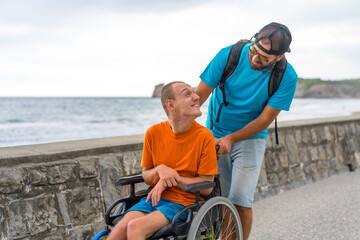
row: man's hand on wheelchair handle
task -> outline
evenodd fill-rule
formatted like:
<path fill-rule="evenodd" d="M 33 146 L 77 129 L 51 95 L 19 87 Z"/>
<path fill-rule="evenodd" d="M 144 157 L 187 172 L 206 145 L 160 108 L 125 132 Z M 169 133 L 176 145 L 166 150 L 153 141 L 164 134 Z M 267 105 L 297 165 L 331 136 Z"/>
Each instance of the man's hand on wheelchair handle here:
<path fill-rule="evenodd" d="M 215 145 L 218 146 L 219 146 L 219 151 L 218 149 L 217 154 L 221 155 L 222 154 L 226 154 L 230 153 L 231 148 L 233 144 L 233 143 L 232 139 L 230 135 L 228 135 L 224 137 L 216 140 Z"/>

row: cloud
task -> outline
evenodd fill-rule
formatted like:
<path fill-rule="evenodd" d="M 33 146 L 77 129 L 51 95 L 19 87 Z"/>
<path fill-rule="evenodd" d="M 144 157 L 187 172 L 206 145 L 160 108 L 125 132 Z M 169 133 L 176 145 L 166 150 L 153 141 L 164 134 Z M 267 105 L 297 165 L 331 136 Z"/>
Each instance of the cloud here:
<path fill-rule="evenodd" d="M 360 30 L 353 27 L 360 23 L 355 8 L 359 9 L 359 3 L 350 0 L 336 1 L 256 1 L 170 1 L 166 0 L 150 1 L 57 1 L 27 1 L 0 1 L 0 76 L 2 80 L 1 96 L 18 95 L 45 96 L 150 96 L 155 85 L 162 82 L 181 80 L 196 86 L 199 81 L 198 77 L 208 63 L 221 48 L 232 44 L 242 38 L 249 38 L 264 25 L 273 21 L 282 22 L 289 27 L 293 35 L 292 52 L 286 57 L 301 77 L 319 77 L 327 79 L 352 78 L 360 77 L 360 71 L 357 67 L 360 63 L 356 58 L 350 58 L 359 50 Z"/>

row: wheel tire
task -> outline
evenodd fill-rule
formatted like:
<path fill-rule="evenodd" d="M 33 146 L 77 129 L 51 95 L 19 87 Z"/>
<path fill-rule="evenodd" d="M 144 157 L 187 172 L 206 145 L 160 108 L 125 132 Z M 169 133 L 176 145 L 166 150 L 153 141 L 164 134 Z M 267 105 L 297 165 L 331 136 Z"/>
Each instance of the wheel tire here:
<path fill-rule="evenodd" d="M 101 231 L 103 232 L 99 232 L 92 240 L 104 240 L 108 237 L 108 233 L 105 231 Z"/>
<path fill-rule="evenodd" d="M 223 197 L 214 197 L 204 203 L 196 214 L 191 224 L 188 234 L 187 240 L 214 239 L 222 239 L 220 240 L 232 239 L 243 240 L 242 232 L 242 228 L 240 218 L 235 207 L 227 198 Z M 224 217 L 225 215 L 229 216 L 229 222 L 224 224 Z"/>

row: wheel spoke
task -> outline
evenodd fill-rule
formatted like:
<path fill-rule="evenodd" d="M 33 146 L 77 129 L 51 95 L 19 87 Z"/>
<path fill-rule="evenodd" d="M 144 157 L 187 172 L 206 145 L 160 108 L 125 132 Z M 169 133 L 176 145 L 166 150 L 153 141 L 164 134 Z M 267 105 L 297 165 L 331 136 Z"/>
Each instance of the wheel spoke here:
<path fill-rule="evenodd" d="M 240 219 L 235 208 L 231 202 L 227 199 L 223 197 L 214 197 L 203 204 L 194 218 L 191 224 L 190 229 L 188 235 L 188 240 L 201 239 L 199 240 L 218 239 L 224 240 L 229 239 L 233 239 L 242 240 L 242 231 Z"/>

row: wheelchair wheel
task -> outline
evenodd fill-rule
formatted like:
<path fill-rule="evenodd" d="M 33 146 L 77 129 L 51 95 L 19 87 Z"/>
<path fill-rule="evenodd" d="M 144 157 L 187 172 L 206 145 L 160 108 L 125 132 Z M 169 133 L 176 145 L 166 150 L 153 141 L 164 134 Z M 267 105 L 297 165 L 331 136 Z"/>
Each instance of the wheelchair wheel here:
<path fill-rule="evenodd" d="M 108 236 L 107 232 L 105 231 L 101 231 L 103 232 L 99 232 L 92 240 L 106 240 Z"/>
<path fill-rule="evenodd" d="M 227 198 L 223 197 L 214 197 L 204 203 L 196 214 L 192 222 L 189 230 L 187 240 L 197 240 L 208 239 L 210 240 L 219 239 L 223 240 L 228 239 L 233 239 L 242 240 L 242 229 L 241 225 L 240 218 L 234 206 Z"/>

